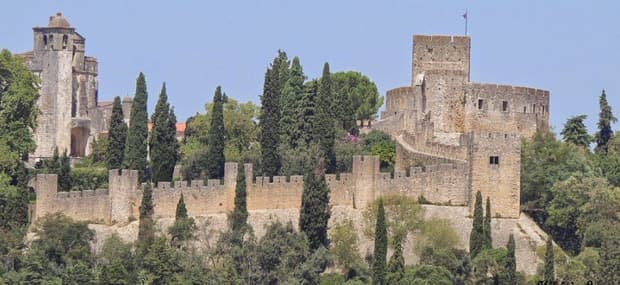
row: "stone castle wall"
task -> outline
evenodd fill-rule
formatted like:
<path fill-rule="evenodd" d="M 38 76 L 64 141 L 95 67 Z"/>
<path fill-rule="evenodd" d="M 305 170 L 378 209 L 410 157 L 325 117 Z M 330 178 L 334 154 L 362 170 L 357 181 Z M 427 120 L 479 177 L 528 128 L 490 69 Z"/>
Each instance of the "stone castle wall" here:
<path fill-rule="evenodd" d="M 326 175 L 326 181 L 330 189 L 330 204 L 334 206 L 344 206 L 354 208 L 363 208 L 370 202 L 386 194 L 400 194 L 412 197 L 424 196 L 429 202 L 454 205 L 467 205 L 470 196 L 465 178 L 469 170 L 465 164 L 442 164 L 411 168 L 408 173 L 404 171 L 398 171 L 393 174 L 379 172 L 379 159 L 375 156 L 354 156 L 353 172 L 337 175 Z M 109 174 L 109 189 L 75 192 L 57 192 L 57 175 L 38 175 L 35 189 L 37 194 L 34 221 L 48 214 L 59 212 L 77 220 L 108 223 L 125 222 L 138 219 L 142 194 L 141 187 L 138 187 L 138 176 L 136 171 L 127 170 L 123 171 L 111 170 Z M 210 180 L 205 184 L 199 180 L 192 181 L 189 185 L 185 182 L 177 182 L 173 185 L 168 182 L 160 182 L 153 190 L 154 214 L 156 218 L 169 218 L 175 216 L 177 203 L 182 193 L 190 216 L 201 216 L 232 211 L 237 172 L 237 163 L 226 163 L 224 180 Z M 245 169 L 247 180 L 247 200 L 248 210 L 300 209 L 303 189 L 303 176 L 282 177 L 278 176 L 272 178 L 262 177 L 253 178 L 252 164 L 245 164 Z"/>

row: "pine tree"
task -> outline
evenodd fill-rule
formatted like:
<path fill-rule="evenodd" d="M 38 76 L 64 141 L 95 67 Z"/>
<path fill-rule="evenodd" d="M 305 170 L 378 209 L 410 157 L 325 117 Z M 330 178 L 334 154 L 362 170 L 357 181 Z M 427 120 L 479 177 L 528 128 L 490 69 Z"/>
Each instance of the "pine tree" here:
<path fill-rule="evenodd" d="M 231 215 L 231 228 L 233 236 L 233 242 L 240 245 L 243 240 L 243 236 L 247 226 L 247 222 L 248 214 L 246 197 L 247 199 L 246 179 L 243 164 L 239 164 L 237 178 L 236 183 L 234 203 L 234 209 Z"/>
<path fill-rule="evenodd" d="M 152 187 L 149 181 L 144 185 L 140 209 L 139 222 L 139 229 L 137 241 L 138 242 L 137 251 L 140 256 L 144 256 L 146 252 L 152 243 L 155 237 L 155 228 L 153 215 L 154 213 L 154 209 L 152 197 Z"/>
<path fill-rule="evenodd" d="M 182 245 L 182 242 L 186 241 L 194 237 L 193 233 L 195 229 L 195 223 L 194 219 L 189 217 L 183 195 L 182 193 L 177 204 L 174 224 L 170 227 L 168 231 L 171 236 L 171 244 L 178 247 Z"/>
<path fill-rule="evenodd" d="M 595 134 L 595 138 L 597 143 L 595 150 L 600 153 L 606 153 L 608 148 L 608 143 L 613 135 L 613 131 L 610 124 L 617 122 L 617 118 L 613 116 L 612 110 L 606 98 L 605 90 L 603 90 L 599 98 L 599 108 L 600 106 L 599 120 L 597 124 L 599 131 Z"/>
<path fill-rule="evenodd" d="M 482 194 L 478 191 L 476 195 L 473 218 L 473 223 L 472 230 L 470 234 L 469 248 L 471 259 L 472 259 L 483 249 L 484 245 L 484 230 L 483 219 L 482 198 Z"/>
<path fill-rule="evenodd" d="M 300 230 L 305 233 L 308 238 L 310 244 L 310 248 L 314 251 L 321 246 L 328 247 L 328 242 L 327 227 L 330 215 L 329 202 L 329 189 L 325 180 L 323 164 L 320 160 L 316 165 L 315 171 L 307 174 L 304 180 L 304 187 L 302 195 L 299 223 Z"/>
<path fill-rule="evenodd" d="M 178 143 L 176 139 L 176 118 L 167 101 L 166 85 L 164 83 L 154 112 L 151 118 L 153 125 L 149 141 L 151 163 L 152 177 L 153 182 L 166 181 L 171 181 L 178 156 Z"/>
<path fill-rule="evenodd" d="M 586 115 L 580 115 L 571 117 L 567 120 L 561 133 L 565 142 L 571 143 L 585 148 L 589 146 L 591 140 L 590 136 L 587 131 L 584 121 L 587 117 Z"/>
<path fill-rule="evenodd" d="M 280 120 L 281 116 L 280 103 L 280 99 L 283 85 L 288 78 L 288 60 L 285 52 L 278 51 L 278 57 L 275 58 L 270 68 L 268 68 L 265 77 L 263 91 L 261 98 L 261 112 L 259 118 L 259 124 L 261 131 L 260 141 L 261 151 L 262 174 L 265 176 L 273 176 L 279 173 L 281 165 L 281 158 L 278 149 L 280 142 Z"/>
<path fill-rule="evenodd" d="M 106 154 L 107 169 L 121 169 L 122 167 L 125 149 L 125 145 L 127 138 L 127 126 L 124 121 L 124 116 L 121 103 L 121 99 L 117 95 L 114 100 L 109 127 L 108 146 Z"/>
<path fill-rule="evenodd" d="M 511 232 L 507 245 L 507 254 L 505 266 L 504 271 L 504 284 L 517 284 L 516 275 L 516 265 L 515 246 L 515 242 L 513 234 Z"/>
<path fill-rule="evenodd" d="M 121 285 L 129 284 L 128 279 L 129 279 L 129 275 L 121 259 L 119 258 L 115 258 L 108 264 L 102 265 L 99 277 L 98 284 Z"/>
<path fill-rule="evenodd" d="M 323 73 L 319 83 L 318 92 L 316 97 L 314 129 L 312 133 L 314 137 L 313 141 L 318 144 L 321 152 L 324 156 L 327 172 L 332 172 L 335 168 L 335 158 L 334 149 L 335 137 L 334 122 L 331 117 L 332 97 L 332 92 L 330 72 L 328 63 L 325 63 L 323 69 Z"/>
<path fill-rule="evenodd" d="M 132 105 L 129 126 L 127 134 L 127 142 L 125 148 L 125 152 L 123 164 L 125 169 L 131 169 L 138 170 L 139 172 L 140 181 L 146 181 L 145 172 L 147 164 L 147 139 L 148 135 L 147 122 L 148 118 L 147 109 L 147 92 L 146 83 L 144 75 L 140 73 L 137 79 L 136 86 L 136 91 Z"/>
<path fill-rule="evenodd" d="M 484 235 L 484 241 L 483 248 L 486 249 L 491 249 L 492 247 L 492 238 L 491 217 L 491 212 L 490 197 L 487 197 L 486 204 L 486 209 L 485 213 L 483 229 Z"/>
<path fill-rule="evenodd" d="M 555 280 L 554 261 L 555 263 L 554 258 L 553 245 L 551 237 L 548 237 L 546 244 L 546 248 L 545 252 L 544 263 L 543 280 L 547 282 L 552 282 Z"/>
<path fill-rule="evenodd" d="M 386 284 L 385 279 L 386 269 L 387 247 L 387 228 L 384 205 L 383 204 L 383 200 L 379 201 L 375 231 L 374 249 L 373 256 L 373 263 L 372 267 L 373 275 L 373 284 L 378 285 L 382 285 Z"/>
<path fill-rule="evenodd" d="M 208 138 L 207 159 L 206 168 L 207 174 L 209 179 L 221 179 L 224 175 L 224 170 L 225 158 L 224 154 L 225 138 L 225 133 L 223 117 L 223 107 L 221 86 L 217 86 L 213 99 L 213 107 Z"/>
<path fill-rule="evenodd" d="M 67 154 L 67 151 L 65 150 L 60 158 L 60 168 L 58 174 L 58 182 L 60 191 L 70 191 L 71 189 L 71 172 L 70 159 Z"/>
<path fill-rule="evenodd" d="M 304 83 L 305 77 L 298 57 L 294 57 L 289 74 L 288 79 L 284 85 L 280 99 L 280 125 L 281 141 L 289 144 L 289 147 L 294 148 L 296 147 L 301 136 L 305 135 L 304 130 L 300 128 L 300 125 L 304 123 L 302 116 L 301 108 L 305 104 L 302 101 L 304 93 Z"/>

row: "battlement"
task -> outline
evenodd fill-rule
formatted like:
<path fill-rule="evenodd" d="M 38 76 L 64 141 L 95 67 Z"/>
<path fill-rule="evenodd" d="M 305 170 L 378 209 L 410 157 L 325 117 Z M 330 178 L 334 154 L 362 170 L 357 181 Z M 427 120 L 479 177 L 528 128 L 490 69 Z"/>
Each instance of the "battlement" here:
<path fill-rule="evenodd" d="M 437 46 L 442 45 L 449 45 L 466 47 L 470 47 L 471 38 L 468 36 L 443 35 L 442 35 L 414 35 L 413 38 L 414 44 Z"/>

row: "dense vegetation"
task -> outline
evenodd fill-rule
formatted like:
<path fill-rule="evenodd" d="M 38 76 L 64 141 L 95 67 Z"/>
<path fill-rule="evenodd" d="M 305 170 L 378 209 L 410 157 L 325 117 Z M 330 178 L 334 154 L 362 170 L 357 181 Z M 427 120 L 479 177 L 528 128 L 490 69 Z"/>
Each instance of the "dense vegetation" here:
<path fill-rule="evenodd" d="M 41 163 L 36 170 L 28 170 L 23 162 L 36 147 L 29 129 L 36 128 L 37 78 L 26 69 L 20 59 L 3 50 L 0 54 L 0 126 L 0 173 L 0 284 L 525 284 L 525 280 L 568 281 L 583 285 L 588 280 L 608 285 L 620 279 L 620 135 L 614 135 L 611 125 L 616 121 L 604 92 L 599 98 L 600 110 L 597 133 L 591 135 L 586 131 L 584 114 L 570 118 L 561 132 L 562 142 L 551 131 L 541 130 L 531 139 L 524 140 L 522 149 L 521 198 L 522 210 L 536 221 L 552 238 L 537 252 L 544 262 L 537 275 L 526 277 L 516 271 L 518 245 L 512 235 L 505 246 L 492 247 L 491 202 L 477 193 L 469 245 L 461 244 L 461 239 L 446 220 L 434 218 L 424 219 L 424 209 L 416 199 L 399 196 L 386 196 L 364 209 L 361 225 L 346 219 L 329 227 L 329 190 L 323 174 L 350 172 L 352 156 L 356 154 L 374 154 L 380 157 L 382 171 L 392 172 L 395 161 L 395 143 L 387 134 L 375 131 L 360 135 L 356 122 L 373 119 L 382 101 L 373 82 L 358 72 L 331 72 L 326 62 L 320 78 L 307 80 L 298 56 L 291 61 L 281 50 L 266 71 L 261 106 L 236 101 L 217 87 L 212 102 L 205 105 L 205 113 L 188 118 L 185 138 L 177 145 L 174 110 L 168 103 L 164 84 L 151 120 L 153 124 L 151 135 L 147 137 L 146 80 L 142 73 L 138 77 L 129 128 L 124 124 L 120 98 L 115 99 L 109 137 L 96 140 L 91 146 L 92 154 L 72 168 L 65 150 L 56 150 L 54 157 Z M 155 219 L 151 182 L 171 180 L 175 163 L 180 160 L 186 180 L 222 177 L 224 161 L 252 162 L 255 175 L 305 175 L 299 225 L 276 222 L 266 226 L 264 237 L 257 237 L 248 221 L 244 167 L 239 163 L 234 209 L 223 232 L 217 232 L 208 220 L 199 222 L 188 215 L 184 197 L 180 195 L 174 223 L 168 228 L 161 228 Z M 140 211 L 137 242 L 128 243 L 115 234 L 106 238 L 99 250 L 92 248 L 96 234 L 83 222 L 77 222 L 61 215 L 48 216 L 35 226 L 35 239 L 24 239 L 28 223 L 28 203 L 33 198 L 27 187 L 29 176 L 41 172 L 58 174 L 60 191 L 105 188 L 108 168 L 137 169 L 145 183 Z M 405 266 L 404 257 L 412 250 L 419 258 L 418 264 Z M 359 255 L 362 240 L 374 242 L 374 251 Z M 413 234 L 416 238 L 412 249 L 404 246 Z"/>

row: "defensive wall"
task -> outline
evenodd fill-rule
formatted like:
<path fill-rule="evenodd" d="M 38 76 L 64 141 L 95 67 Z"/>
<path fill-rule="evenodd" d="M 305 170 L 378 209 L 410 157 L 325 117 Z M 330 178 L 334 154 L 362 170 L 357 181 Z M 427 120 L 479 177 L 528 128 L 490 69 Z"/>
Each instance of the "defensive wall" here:
<path fill-rule="evenodd" d="M 464 179 L 469 171 L 467 165 L 460 163 L 448 163 L 411 168 L 407 171 L 397 171 L 393 173 L 380 173 L 378 156 L 353 156 L 353 173 L 327 174 L 325 178 L 330 190 L 330 205 L 335 206 L 342 206 L 354 208 L 363 208 L 370 202 L 384 195 L 397 193 L 416 198 L 420 196 L 433 203 L 459 206 L 468 205 L 470 194 L 468 190 L 468 182 Z M 57 192 L 57 178 L 55 174 L 38 175 L 34 186 L 37 196 L 34 215 L 34 221 L 48 214 L 55 213 L 62 213 L 76 220 L 110 224 L 138 219 L 143 187 L 139 187 L 137 171 L 131 170 L 109 170 L 109 188 L 92 191 Z M 204 216 L 233 211 L 237 170 L 237 163 L 226 163 L 224 179 L 203 181 L 195 180 L 190 183 L 182 182 L 160 182 L 153 189 L 154 217 L 159 218 L 170 218 L 175 216 L 176 206 L 182 193 L 190 216 Z M 254 177 L 252 164 L 245 164 L 248 210 L 300 209 L 303 189 L 303 176 Z"/>

